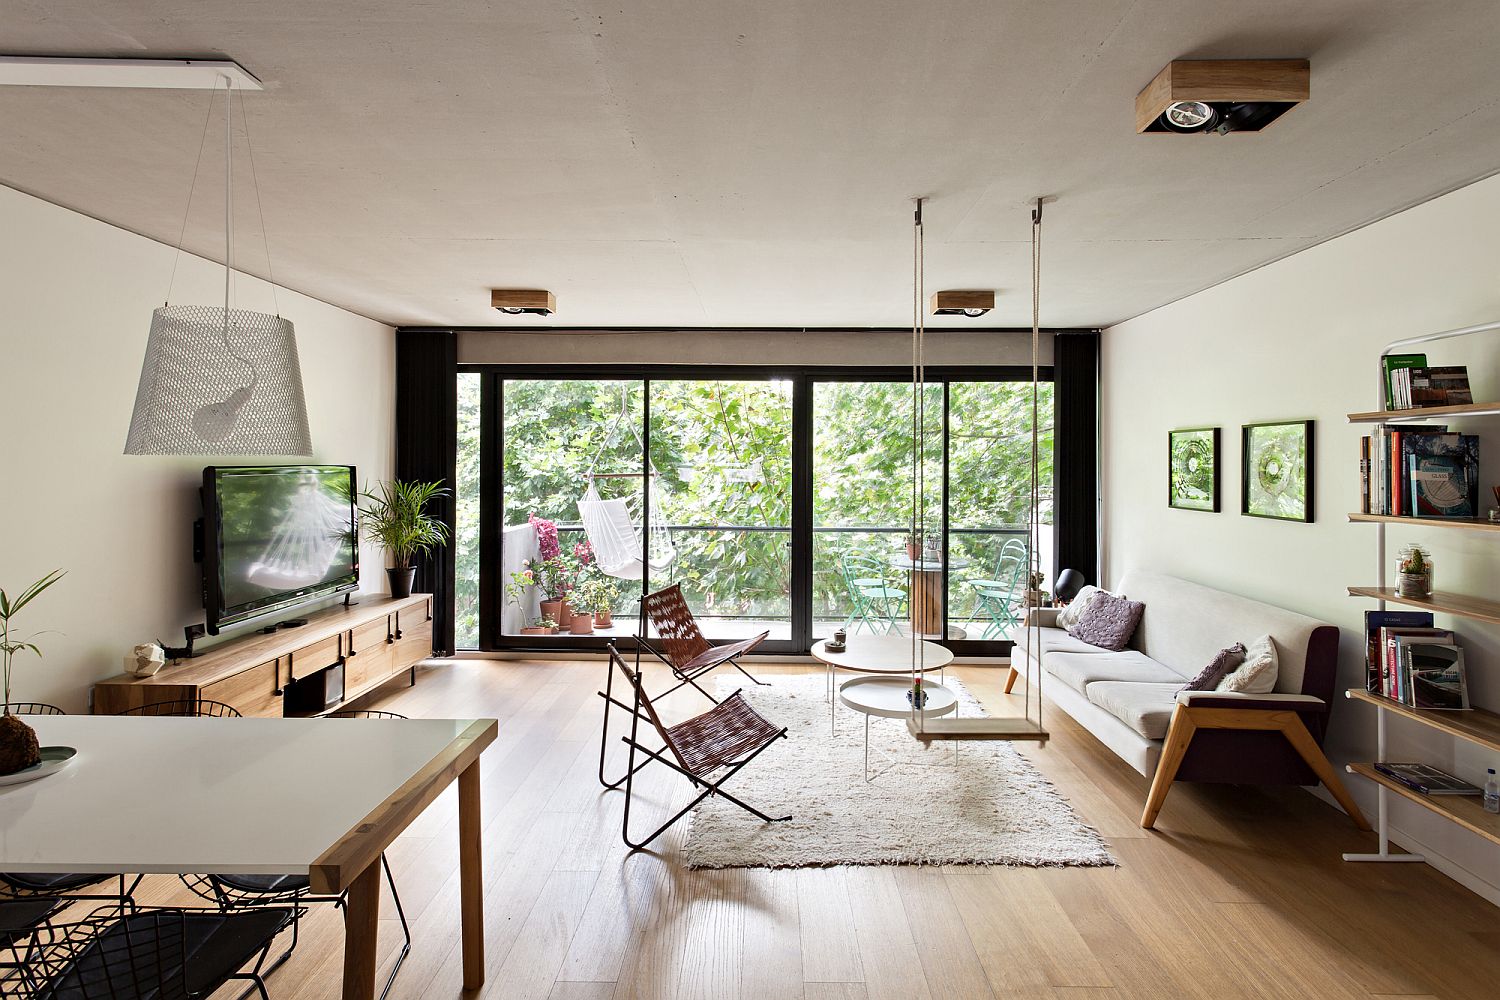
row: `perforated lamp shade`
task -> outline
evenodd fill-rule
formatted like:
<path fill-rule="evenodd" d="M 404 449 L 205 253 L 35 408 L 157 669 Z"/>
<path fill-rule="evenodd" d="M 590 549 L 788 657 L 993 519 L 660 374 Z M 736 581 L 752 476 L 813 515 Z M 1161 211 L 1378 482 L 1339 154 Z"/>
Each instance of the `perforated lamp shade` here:
<path fill-rule="evenodd" d="M 176 305 L 155 309 L 124 453 L 139 455 L 311 455 L 312 447 L 293 325 L 280 317 L 248 310 Z"/>

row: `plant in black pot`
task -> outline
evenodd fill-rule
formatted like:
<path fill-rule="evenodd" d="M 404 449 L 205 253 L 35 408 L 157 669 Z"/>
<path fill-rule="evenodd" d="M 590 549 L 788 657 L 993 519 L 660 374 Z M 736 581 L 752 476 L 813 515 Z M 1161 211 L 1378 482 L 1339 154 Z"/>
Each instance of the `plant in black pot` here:
<path fill-rule="evenodd" d="M 448 543 L 448 526 L 426 511 L 426 507 L 432 499 L 449 495 L 439 482 L 407 482 L 393 480 L 380 483 L 377 491 L 365 490 L 362 495 L 367 502 L 360 510 L 362 528 L 367 539 L 377 542 L 387 551 L 392 566 L 387 568 L 391 597 L 406 597 L 411 594 L 416 570 L 412 559 Z"/>
<path fill-rule="evenodd" d="M 10 713 L 12 670 L 16 653 L 27 652 L 40 656 L 40 650 L 34 642 L 27 641 L 14 631 L 14 617 L 39 595 L 63 577 L 64 571 L 55 570 L 29 586 L 13 599 L 4 590 L 0 590 L 0 656 L 3 660 L 3 680 L 4 710 L 0 717 L 0 775 L 11 774 L 40 763 L 40 748 L 36 732 L 18 717 Z"/>

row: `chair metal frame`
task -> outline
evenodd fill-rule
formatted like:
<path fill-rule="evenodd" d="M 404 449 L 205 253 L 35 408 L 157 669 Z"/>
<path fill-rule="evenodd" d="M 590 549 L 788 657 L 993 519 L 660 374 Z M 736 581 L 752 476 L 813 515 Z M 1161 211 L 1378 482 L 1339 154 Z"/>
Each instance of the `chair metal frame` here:
<path fill-rule="evenodd" d="M 867 626 L 872 633 L 876 633 L 876 622 L 871 620 L 872 613 L 884 624 L 886 634 L 900 634 L 899 621 L 905 617 L 909 599 L 907 591 L 898 586 L 891 586 L 892 581 L 899 582 L 899 577 L 886 571 L 886 567 L 876 558 L 858 553 L 845 553 L 840 559 L 840 568 L 853 608 L 845 622 L 845 628 L 857 631 L 859 622 Z M 877 576 L 856 576 L 856 570 L 881 574 Z"/>
<path fill-rule="evenodd" d="M 713 644 L 703 636 L 682 594 L 680 583 L 641 597 L 637 637 L 637 666 L 639 668 L 640 652 L 643 648 L 671 668 L 674 676 L 680 681 L 691 684 L 707 695 L 696 683 L 697 678 L 722 665 L 731 665 L 756 685 L 768 684 L 748 672 L 739 662 L 739 657 L 753 650 L 769 636 L 769 630 L 751 638 L 720 645 Z M 659 651 L 645 638 L 648 621 L 656 630 L 663 649 Z"/>
<path fill-rule="evenodd" d="M 967 622 L 972 623 L 982 610 L 990 619 L 980 639 L 990 639 L 1008 627 L 1020 625 L 1023 619 L 1024 597 L 1017 589 L 1022 580 L 1023 573 L 1029 566 L 1029 551 L 1025 542 L 1012 536 L 1003 543 L 995 565 L 995 578 L 987 580 L 969 580 L 965 583 L 974 591 L 975 606 Z M 1009 581 L 1005 579 L 1004 567 L 1008 557 L 1015 562 Z"/>
<path fill-rule="evenodd" d="M 782 727 L 751 746 L 744 755 L 693 770 L 670 730 L 709 718 L 743 697 L 739 690 L 722 702 L 715 702 L 714 708 L 675 727 L 668 727 L 663 724 L 643 686 L 641 671 L 631 669 L 612 642 L 607 646 L 609 674 L 608 692 L 599 692 L 606 702 L 606 737 L 601 742 L 601 782 L 612 791 L 624 783 L 625 801 L 622 822 L 622 839 L 633 851 L 643 849 L 711 795 L 723 798 L 766 822 L 788 822 L 792 816 L 772 817 L 724 790 L 722 786 L 779 739 L 787 738 L 787 729 Z M 630 825 L 634 776 L 652 762 L 662 764 L 685 777 L 699 792 L 695 797 L 651 833 L 643 838 L 632 839 Z M 624 776 L 612 783 L 605 780 L 603 773 L 604 754 L 606 749 L 608 713 L 611 705 L 627 710 L 632 718 L 630 735 L 621 739 L 629 748 Z M 615 668 L 624 675 L 633 693 L 633 704 L 628 704 L 612 696 L 612 680 Z M 658 749 L 641 744 L 639 728 L 643 721 L 654 730 L 664 746 Z M 647 758 L 636 764 L 637 753 Z M 673 690 L 684 686 L 680 682 Z"/>
<path fill-rule="evenodd" d="M 236 708 L 223 702 L 202 698 L 163 701 L 146 704 L 120 711 L 115 715 L 122 716 L 149 717 L 190 717 L 241 718 L 242 714 Z"/>
<path fill-rule="evenodd" d="M 192 914 L 227 916 L 220 911 L 174 907 L 135 911 L 125 917 L 102 910 L 70 923 L 45 923 L 34 929 L 26 946 L 26 960 L 15 976 L 0 976 L 0 995 L 41 998 L 54 996 L 61 986 L 65 995 L 94 1000 L 139 996 L 148 990 L 160 1000 L 196 1000 L 207 997 L 231 981 L 249 981 L 245 994 L 258 993 L 262 1000 L 270 1000 L 261 971 L 275 934 L 250 951 L 256 963 L 248 972 L 242 968 L 210 983 L 212 989 L 201 993 L 188 990 L 187 979 L 191 958 L 186 945 L 188 921 Z M 134 930 L 136 923 L 152 924 L 156 933 Z M 87 961 L 89 972 L 68 980 Z"/>
<path fill-rule="evenodd" d="M 47 703 L 31 702 L 13 702 L 0 706 L 0 714 L 51 716 L 59 716 L 68 714 L 61 708 Z"/>
<path fill-rule="evenodd" d="M 386 710 L 374 710 L 342 710 L 326 714 L 319 717 L 327 719 L 384 719 L 407 720 L 409 716 Z"/>

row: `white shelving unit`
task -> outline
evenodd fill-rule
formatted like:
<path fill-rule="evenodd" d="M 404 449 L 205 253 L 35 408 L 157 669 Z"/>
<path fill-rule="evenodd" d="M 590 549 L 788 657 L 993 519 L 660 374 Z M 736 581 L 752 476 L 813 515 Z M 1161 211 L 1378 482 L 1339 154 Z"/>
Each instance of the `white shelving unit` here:
<path fill-rule="evenodd" d="M 1386 528 L 1392 523 L 1412 523 L 1440 529 L 1496 531 L 1500 526 L 1481 519 L 1454 521 L 1412 517 L 1350 513 L 1350 522 L 1372 524 L 1376 533 L 1376 586 L 1350 586 L 1349 595 L 1375 599 L 1383 611 L 1388 602 L 1500 625 L 1500 602 L 1438 591 L 1426 599 L 1400 597 L 1387 583 Z M 1392 794 L 1411 801 L 1496 843 L 1500 843 L 1500 817 L 1484 812 L 1476 799 L 1424 796 L 1386 778 L 1373 768 L 1373 763 L 1351 763 L 1345 769 L 1377 784 L 1379 853 L 1344 853 L 1346 862 L 1425 862 L 1422 854 L 1394 853 L 1390 850 L 1388 808 Z M 1460 713 L 1419 710 L 1362 689 L 1349 689 L 1345 697 L 1377 707 L 1376 759 L 1387 760 L 1387 719 L 1392 714 L 1434 728 L 1449 735 L 1500 752 L 1500 715 L 1479 709 Z M 1474 417 L 1500 414 L 1500 401 L 1402 410 L 1379 410 L 1347 415 L 1351 423 L 1396 423 L 1445 417 Z M 1401 340 L 1385 346 L 1380 358 L 1415 346 L 1465 336 L 1500 332 L 1500 321 Z M 1385 405 L 1385 371 L 1382 363 L 1377 402 Z"/>

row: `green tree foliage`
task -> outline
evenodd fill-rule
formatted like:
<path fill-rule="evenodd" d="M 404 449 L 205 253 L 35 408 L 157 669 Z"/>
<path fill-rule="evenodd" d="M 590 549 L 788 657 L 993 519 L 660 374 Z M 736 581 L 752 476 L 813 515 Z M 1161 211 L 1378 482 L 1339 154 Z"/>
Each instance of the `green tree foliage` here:
<path fill-rule="evenodd" d="M 651 381 L 650 458 L 658 475 L 655 497 L 671 524 L 693 526 L 672 531 L 677 558 L 656 583 L 681 582 L 695 611 L 707 615 L 785 619 L 789 616 L 792 386 L 788 381 Z M 848 601 L 838 562 L 844 552 L 861 551 L 884 556 L 900 551 L 912 512 L 912 391 L 909 383 L 817 383 L 814 400 L 815 613 L 821 618 L 843 618 Z M 565 552 L 584 536 L 574 526 L 587 472 L 638 472 L 644 399 L 642 381 L 514 380 L 504 382 L 504 524 L 520 524 L 532 513 L 559 521 Z M 1025 527 L 1030 499 L 1031 384 L 975 381 L 950 385 L 950 522 L 953 528 Z M 479 378 L 460 375 L 458 575 L 459 645 L 477 641 Z M 930 531 L 938 531 L 942 513 L 942 386 L 929 384 L 924 395 L 926 491 L 921 505 Z M 1039 510 L 1050 521 L 1052 468 L 1051 387 L 1044 384 L 1038 401 L 1042 417 Z M 1001 541 L 998 536 L 953 534 L 952 549 L 989 573 Z M 641 478 L 597 479 L 601 496 L 624 498 L 640 513 Z M 827 528 L 887 528 L 884 532 L 832 532 Z M 622 587 L 628 602 L 636 587 Z"/>

